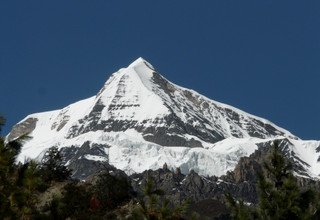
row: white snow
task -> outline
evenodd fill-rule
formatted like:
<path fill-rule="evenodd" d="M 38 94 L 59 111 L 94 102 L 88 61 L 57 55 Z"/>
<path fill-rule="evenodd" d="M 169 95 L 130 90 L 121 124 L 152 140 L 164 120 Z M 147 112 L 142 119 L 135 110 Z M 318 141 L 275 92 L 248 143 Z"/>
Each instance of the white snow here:
<path fill-rule="evenodd" d="M 23 121 L 30 117 L 39 119 L 36 126 L 31 135 L 33 139 L 24 144 L 18 160 L 23 161 L 28 158 L 39 158 L 45 150 L 52 146 L 62 147 L 73 146 L 80 147 L 84 142 L 89 141 L 93 144 L 101 144 L 106 146 L 104 150 L 108 155 L 109 162 L 116 167 L 128 173 L 139 172 L 149 169 L 158 169 L 165 163 L 171 168 L 180 167 L 183 173 L 187 173 L 192 169 L 204 176 L 211 175 L 221 176 L 230 170 L 234 169 L 240 157 L 249 156 L 258 148 L 257 144 L 279 138 L 279 135 L 269 135 L 261 125 L 257 124 L 254 120 L 270 125 L 282 133 L 283 138 L 287 138 L 295 145 L 292 149 L 298 157 L 310 166 L 304 166 L 311 176 L 318 178 L 320 174 L 320 164 L 318 160 L 320 153 L 315 150 L 320 145 L 320 141 L 303 141 L 284 129 L 279 127 L 265 119 L 257 117 L 225 104 L 211 100 L 192 90 L 181 87 L 167 81 L 166 85 L 171 92 L 171 96 L 152 80 L 155 69 L 143 59 L 139 58 L 127 67 L 119 70 L 110 77 L 96 96 L 77 102 L 59 110 L 29 115 Z M 143 135 L 132 128 L 121 132 L 105 132 L 101 130 L 82 133 L 74 137 L 69 137 L 70 129 L 88 125 L 87 118 L 94 106 L 100 103 L 105 106 L 100 115 L 100 121 L 111 119 L 117 121 L 125 120 L 138 123 L 135 125 L 147 127 L 151 126 L 162 127 L 171 125 L 165 124 L 163 118 L 172 113 L 172 112 L 184 122 L 211 136 L 214 130 L 226 139 L 216 143 L 207 142 L 197 136 L 189 134 L 179 135 L 187 140 L 193 139 L 200 142 L 204 148 L 191 148 L 184 146 L 162 146 L 144 140 Z M 263 134 L 263 138 L 250 137 L 248 130 L 250 125 Z M 239 122 L 231 121 L 225 109 L 229 109 L 239 115 Z M 85 158 L 98 161 L 105 161 L 105 157 L 86 154 Z M 82 125 L 79 120 L 83 121 Z"/>
<path fill-rule="evenodd" d="M 85 157 L 83 158 L 89 159 L 87 160 L 99 161 L 103 161 L 101 162 L 105 161 L 108 161 L 108 158 L 107 157 L 92 155 L 87 154 L 83 156 Z"/>
<path fill-rule="evenodd" d="M 154 85 L 150 82 L 153 75 L 153 70 L 146 66 L 145 61 L 141 58 L 132 63 L 128 68 L 118 71 L 118 73 L 108 80 L 103 90 L 97 98 L 101 100 L 105 106 L 115 105 L 118 106 L 128 106 L 123 108 L 116 108 L 111 111 L 106 107 L 102 113 L 101 118 L 106 119 L 110 118 L 111 116 L 115 119 L 124 120 L 135 120 L 139 122 L 146 119 L 153 119 L 157 117 L 160 117 L 169 113 L 168 109 L 165 107 L 163 102 L 160 97 L 155 94 L 152 90 Z"/>
<path fill-rule="evenodd" d="M 320 164 L 318 160 L 320 157 L 320 153 L 319 151 L 318 153 L 316 149 L 320 146 L 320 142 L 318 141 L 309 141 L 295 140 L 291 140 L 291 141 L 294 145 L 292 150 L 293 150 L 302 161 L 306 162 L 309 166 L 305 166 L 305 169 L 310 172 L 308 174 L 313 177 L 318 178 L 320 177 Z"/>

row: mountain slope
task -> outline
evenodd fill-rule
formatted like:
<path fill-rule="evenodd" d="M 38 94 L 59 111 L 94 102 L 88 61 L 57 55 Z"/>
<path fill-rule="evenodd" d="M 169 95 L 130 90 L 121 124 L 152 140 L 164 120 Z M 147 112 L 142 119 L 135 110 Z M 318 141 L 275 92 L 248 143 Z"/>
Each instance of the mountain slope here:
<path fill-rule="evenodd" d="M 118 168 L 130 173 L 141 172 L 147 169 L 157 169 L 165 163 L 171 168 L 180 167 L 183 174 L 193 170 L 203 175 L 215 175 L 219 176 L 234 168 L 241 157 L 250 155 L 264 143 L 269 143 L 276 138 L 284 138 L 291 143 L 289 150 L 290 154 L 294 154 L 297 162 L 305 175 L 317 177 L 320 172 L 318 160 L 320 146 L 319 142 L 313 141 L 306 142 L 301 140 L 287 131 L 266 120 L 247 113 L 228 105 L 211 100 L 194 91 L 175 85 L 162 76 L 145 59 L 139 58 L 127 67 L 119 70 L 109 78 L 97 95 L 70 105 L 60 110 L 34 114 L 30 115 L 14 126 L 7 138 L 10 140 L 28 132 L 34 138 L 25 144 L 18 159 L 22 161 L 26 158 L 40 158 L 46 149 L 52 146 L 57 146 L 63 151 L 66 157 L 66 164 L 73 168 L 76 177 L 82 178 L 94 171 L 95 163 L 106 161 Z M 309 156 L 304 156 L 303 151 L 307 151 Z"/>

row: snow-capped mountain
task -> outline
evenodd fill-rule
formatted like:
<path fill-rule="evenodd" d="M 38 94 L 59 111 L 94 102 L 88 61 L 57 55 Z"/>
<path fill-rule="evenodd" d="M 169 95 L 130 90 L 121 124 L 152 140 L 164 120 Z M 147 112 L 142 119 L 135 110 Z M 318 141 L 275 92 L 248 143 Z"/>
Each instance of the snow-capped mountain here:
<path fill-rule="evenodd" d="M 320 141 L 303 141 L 286 130 L 262 118 L 254 116 L 231 106 L 211 100 L 192 90 L 175 85 L 159 74 L 152 65 L 140 57 L 127 67 L 112 74 L 97 95 L 70 105 L 62 109 L 48 112 L 38 113 L 30 115 L 14 126 L 7 138 L 11 140 L 28 132 L 33 139 L 24 144 L 18 160 L 22 161 L 28 158 L 40 158 L 49 147 L 55 146 L 59 147 L 66 157 L 66 162 L 74 171 L 76 177 L 87 176 L 95 170 L 94 162 L 108 161 L 112 165 L 128 173 L 141 172 L 148 169 L 156 169 L 162 167 L 165 162 L 170 169 L 180 167 L 182 173 L 188 173 L 191 169 L 203 175 L 214 175 L 219 176 L 234 168 L 241 157 L 248 156 L 260 147 L 266 146 L 276 139 L 280 139 L 286 142 L 286 154 L 300 166 L 298 174 L 313 177 L 318 177 L 320 173 L 319 153 L 320 147 Z"/>

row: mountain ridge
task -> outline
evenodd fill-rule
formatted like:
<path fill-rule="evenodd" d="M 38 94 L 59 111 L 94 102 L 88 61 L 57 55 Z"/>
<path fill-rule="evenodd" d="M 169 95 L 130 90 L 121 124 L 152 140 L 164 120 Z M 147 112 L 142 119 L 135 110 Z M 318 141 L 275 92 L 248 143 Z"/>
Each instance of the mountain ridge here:
<path fill-rule="evenodd" d="M 67 158 L 66 164 L 82 159 L 94 161 L 107 161 L 116 167 L 130 173 L 159 168 L 166 162 L 170 168 L 181 167 L 182 172 L 187 173 L 191 170 L 195 170 L 203 175 L 222 175 L 234 168 L 240 157 L 248 156 L 258 149 L 259 143 L 267 142 L 280 137 L 284 137 L 298 145 L 303 141 L 286 130 L 265 119 L 250 114 L 226 104 L 214 101 L 192 90 L 181 87 L 171 82 L 159 74 L 152 65 L 142 58 L 139 58 L 126 68 L 123 68 L 111 75 L 97 95 L 72 104 L 62 109 L 43 113 L 38 113 L 30 115 L 14 126 L 7 138 L 11 140 L 28 132 L 34 138 L 25 144 L 18 159 L 21 161 L 28 157 L 33 158 L 39 157 L 45 150 L 52 146 L 56 146 L 66 151 L 73 146 L 75 150 Z M 320 172 L 316 158 L 319 157 L 318 142 L 314 141 L 310 146 L 313 157 L 304 159 L 311 168 L 305 168 L 314 176 L 318 176 Z M 72 159 L 73 154 L 81 149 L 87 149 L 82 155 Z M 97 148 L 95 153 L 84 153 L 90 151 L 90 148 Z M 299 151 L 292 148 L 291 152 Z M 88 173 L 82 170 L 77 172 Z M 91 147 L 86 147 L 88 142 Z M 141 160 L 145 160 L 142 165 Z"/>

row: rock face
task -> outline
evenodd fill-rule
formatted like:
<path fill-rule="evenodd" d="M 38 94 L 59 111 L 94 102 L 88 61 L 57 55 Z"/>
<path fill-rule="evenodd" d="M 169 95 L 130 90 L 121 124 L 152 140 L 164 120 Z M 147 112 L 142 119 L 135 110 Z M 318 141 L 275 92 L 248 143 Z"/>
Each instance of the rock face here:
<path fill-rule="evenodd" d="M 38 120 L 39 119 L 30 117 L 15 125 L 12 129 L 12 130 L 8 136 L 7 138 L 9 142 L 21 136 L 32 132 L 36 127 L 36 125 Z"/>
<path fill-rule="evenodd" d="M 229 192 L 236 198 L 241 198 L 246 202 L 252 204 L 258 204 L 258 192 L 256 187 L 258 182 L 257 173 L 261 173 L 263 164 L 271 150 L 270 148 L 265 147 L 255 151 L 253 154 L 248 157 L 241 158 L 233 171 L 230 171 L 225 175 L 218 177 L 204 177 L 193 171 L 186 175 L 166 169 L 150 170 L 137 174 L 130 175 L 130 177 L 134 190 L 142 194 L 146 181 L 151 178 L 154 182 L 157 189 L 162 189 L 169 198 L 176 203 L 180 203 L 186 199 L 192 199 L 193 203 L 201 206 L 209 200 L 216 201 L 213 203 L 222 202 L 219 204 L 223 206 L 225 197 L 225 193 Z M 320 188 L 320 182 L 307 178 L 297 177 L 298 183 L 302 188 L 304 187 L 313 188 L 319 190 Z M 285 152 L 285 144 L 283 141 L 280 145 L 281 152 Z"/>
<path fill-rule="evenodd" d="M 122 69 L 111 75 L 102 88 L 95 96 L 72 104 L 62 109 L 43 113 L 32 114 L 13 127 L 7 139 L 11 140 L 29 132 L 32 139 L 25 143 L 17 160 L 23 161 L 27 158 L 40 158 L 49 147 L 57 146 L 65 156 L 65 163 L 74 170 L 74 177 L 83 179 L 99 169 L 97 165 L 106 161 L 117 168 L 123 170 L 128 174 L 139 173 L 149 169 L 155 170 L 162 167 L 165 162 L 168 169 L 180 168 L 181 174 L 186 174 L 193 170 L 203 176 L 221 176 L 234 169 L 241 157 L 248 156 L 258 149 L 264 146 L 269 146 L 271 142 L 279 138 L 286 140 L 286 155 L 294 160 L 297 171 L 300 175 L 317 178 L 320 173 L 319 151 L 320 141 L 303 141 L 289 132 L 264 119 L 257 117 L 225 104 L 220 103 L 203 96 L 192 90 L 180 87 L 172 83 L 159 74 L 152 65 L 140 57 L 127 67 Z M 244 178 L 250 178 L 251 173 L 240 168 L 236 172 L 235 180 L 240 181 Z M 208 190 L 200 193 L 206 193 L 211 190 L 198 186 L 203 190 Z M 243 160 L 243 166 L 256 166 L 253 164 L 246 164 Z M 196 186 L 199 182 L 191 183 Z"/>
<path fill-rule="evenodd" d="M 84 179 L 93 174 L 100 171 L 100 169 L 104 169 L 106 166 L 110 167 L 107 160 L 107 156 L 106 152 L 102 150 L 104 146 L 102 147 L 98 145 L 91 145 L 89 141 L 87 141 L 80 147 L 76 147 L 74 146 L 61 148 L 62 155 L 66 164 L 68 168 L 72 170 L 72 177 L 76 179 Z"/>

